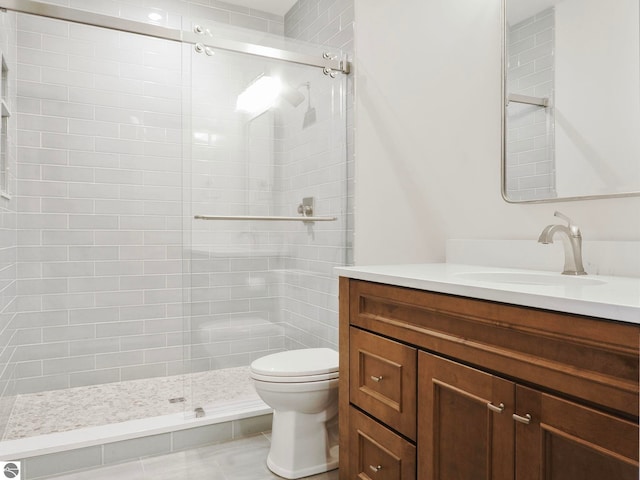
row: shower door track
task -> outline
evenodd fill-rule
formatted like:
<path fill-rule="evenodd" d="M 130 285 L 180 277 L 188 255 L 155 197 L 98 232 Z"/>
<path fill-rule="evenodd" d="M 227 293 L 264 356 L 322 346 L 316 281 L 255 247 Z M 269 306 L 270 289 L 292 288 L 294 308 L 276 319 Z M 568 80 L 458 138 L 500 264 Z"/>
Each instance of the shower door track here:
<path fill-rule="evenodd" d="M 31 0 L 0 0 L 0 10 L 31 14 L 76 23 L 100 27 L 194 45 L 199 44 L 206 47 L 274 59 L 321 68 L 328 74 L 333 72 L 350 73 L 350 63 L 344 59 L 338 59 L 327 53 L 317 56 L 249 43 L 226 39 L 207 36 L 202 33 L 184 31 L 177 29 L 85 11 L 68 7 L 53 5 Z"/>
<path fill-rule="evenodd" d="M 294 221 L 309 222 L 322 221 L 327 222 L 332 221 L 336 221 L 338 217 L 324 216 L 239 216 L 217 215 L 195 215 L 193 219 L 200 220 L 220 220 L 224 221 L 229 220 L 236 221 Z"/>

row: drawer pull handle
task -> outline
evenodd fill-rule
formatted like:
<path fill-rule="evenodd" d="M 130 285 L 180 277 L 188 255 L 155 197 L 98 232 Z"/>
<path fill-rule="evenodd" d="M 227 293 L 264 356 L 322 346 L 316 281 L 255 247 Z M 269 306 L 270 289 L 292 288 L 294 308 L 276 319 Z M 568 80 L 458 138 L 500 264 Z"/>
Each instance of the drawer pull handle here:
<path fill-rule="evenodd" d="M 383 376 L 372 376 L 374 375 L 370 376 L 371 380 L 373 380 L 375 382 L 381 382 L 383 378 Z"/>
<path fill-rule="evenodd" d="M 530 424 L 532 418 L 530 414 L 527 413 L 525 416 L 522 416 L 515 414 L 512 415 L 513 420 L 514 420 L 520 423 L 526 424 Z"/>
<path fill-rule="evenodd" d="M 506 406 L 502 403 L 501 402 L 498 406 L 494 405 L 490 402 L 488 404 L 487 402 L 487 407 L 492 411 L 497 413 L 501 413 L 504 411 L 505 407 Z"/>
<path fill-rule="evenodd" d="M 375 466 L 373 465 L 369 465 L 369 468 L 375 473 L 376 473 L 382 469 L 382 466 L 380 465 Z"/>

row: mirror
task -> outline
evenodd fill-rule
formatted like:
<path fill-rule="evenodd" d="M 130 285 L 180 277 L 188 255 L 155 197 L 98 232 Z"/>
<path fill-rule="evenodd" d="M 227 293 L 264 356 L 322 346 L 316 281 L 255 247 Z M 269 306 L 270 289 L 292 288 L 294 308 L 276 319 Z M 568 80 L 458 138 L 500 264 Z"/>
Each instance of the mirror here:
<path fill-rule="evenodd" d="M 639 0 L 503 0 L 504 18 L 503 45 L 503 131 L 502 180 L 503 196 L 508 202 L 552 201 L 582 198 L 640 195 L 640 26 Z"/>

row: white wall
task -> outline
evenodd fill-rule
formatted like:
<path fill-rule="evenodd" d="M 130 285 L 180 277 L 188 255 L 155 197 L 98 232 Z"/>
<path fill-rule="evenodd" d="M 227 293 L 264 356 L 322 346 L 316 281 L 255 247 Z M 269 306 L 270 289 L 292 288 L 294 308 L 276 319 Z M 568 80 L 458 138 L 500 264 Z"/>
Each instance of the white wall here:
<path fill-rule="evenodd" d="M 553 212 L 557 209 L 575 219 L 586 239 L 633 240 L 640 238 L 640 197 L 536 204 L 508 204 L 500 196 L 500 0 L 407 0 L 400 2 L 377 0 L 356 0 L 355 72 L 356 78 L 356 188 L 355 261 L 359 264 L 444 261 L 446 238 L 467 238 L 536 239 L 543 227 L 554 221 Z"/>

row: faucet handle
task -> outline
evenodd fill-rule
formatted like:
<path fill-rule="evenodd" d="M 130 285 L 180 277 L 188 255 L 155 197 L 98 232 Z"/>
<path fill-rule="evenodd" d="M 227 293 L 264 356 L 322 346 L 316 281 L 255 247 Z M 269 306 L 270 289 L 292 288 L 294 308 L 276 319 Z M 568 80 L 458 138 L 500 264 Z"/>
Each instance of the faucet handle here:
<path fill-rule="evenodd" d="M 569 217 L 558 211 L 555 211 L 553 215 L 564 220 L 568 223 L 568 227 L 570 230 L 572 235 L 576 236 L 580 236 L 581 234 L 579 227 L 573 224 L 573 221 Z"/>

